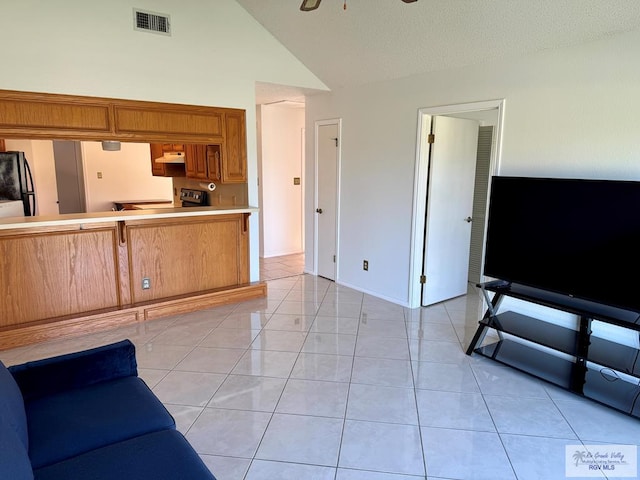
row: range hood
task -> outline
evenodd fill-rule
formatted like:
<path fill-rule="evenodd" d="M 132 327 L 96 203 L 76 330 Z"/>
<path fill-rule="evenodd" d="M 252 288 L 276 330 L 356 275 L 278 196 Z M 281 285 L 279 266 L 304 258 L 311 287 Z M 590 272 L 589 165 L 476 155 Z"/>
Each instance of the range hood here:
<path fill-rule="evenodd" d="M 160 157 L 153 160 L 157 163 L 179 163 L 184 164 L 185 152 L 166 152 Z"/>

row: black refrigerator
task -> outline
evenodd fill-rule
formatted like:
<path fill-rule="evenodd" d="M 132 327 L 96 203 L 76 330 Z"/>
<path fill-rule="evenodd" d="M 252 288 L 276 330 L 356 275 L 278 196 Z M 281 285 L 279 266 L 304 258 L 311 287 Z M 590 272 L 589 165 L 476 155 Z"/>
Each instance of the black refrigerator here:
<path fill-rule="evenodd" d="M 11 151 L 7 152 L 0 152 L 0 201 L 5 200 L 22 201 L 24 208 L 24 216 L 35 216 L 36 208 L 36 203 L 33 179 L 28 162 L 23 152 Z"/>

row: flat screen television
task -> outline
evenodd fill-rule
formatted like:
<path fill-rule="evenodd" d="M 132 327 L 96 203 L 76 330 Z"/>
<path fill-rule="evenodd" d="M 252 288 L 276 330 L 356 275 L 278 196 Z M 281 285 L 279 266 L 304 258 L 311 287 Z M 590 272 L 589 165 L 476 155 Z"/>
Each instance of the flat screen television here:
<path fill-rule="evenodd" d="M 485 253 L 484 274 L 497 279 L 637 312 L 640 312 L 640 182 L 604 180 L 496 176 L 492 177 Z"/>

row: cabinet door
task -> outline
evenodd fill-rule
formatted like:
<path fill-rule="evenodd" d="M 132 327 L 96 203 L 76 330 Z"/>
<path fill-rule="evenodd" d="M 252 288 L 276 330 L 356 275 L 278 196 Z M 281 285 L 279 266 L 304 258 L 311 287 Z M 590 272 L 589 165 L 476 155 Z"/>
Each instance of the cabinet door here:
<path fill-rule="evenodd" d="M 245 114 L 243 110 L 238 112 L 226 113 L 225 120 L 225 143 L 222 157 L 221 180 L 222 183 L 243 183 L 247 181 L 246 170 L 247 159 L 246 156 L 246 137 Z"/>
<path fill-rule="evenodd" d="M 163 153 L 162 144 L 158 144 L 152 143 L 150 146 L 150 155 L 151 161 L 152 175 L 157 176 L 165 176 L 166 171 L 165 168 L 165 164 L 159 163 L 155 161 L 155 159 L 161 157 Z"/>
<path fill-rule="evenodd" d="M 197 178 L 202 179 L 207 179 L 208 177 L 207 165 L 206 154 L 206 145 L 194 145 L 193 147 L 195 157 L 196 169 L 196 174 Z"/>
<path fill-rule="evenodd" d="M 193 145 L 185 145 L 185 173 L 187 178 L 196 178 L 196 167 L 195 156 L 193 150 Z"/>
<path fill-rule="evenodd" d="M 186 177 L 201 180 L 205 180 L 208 178 L 206 154 L 206 145 L 191 144 L 185 145 L 185 157 Z"/>
<path fill-rule="evenodd" d="M 163 153 L 164 152 L 184 152 L 185 150 L 185 145 L 183 144 L 162 144 Z"/>
<path fill-rule="evenodd" d="M 221 182 L 221 159 L 222 145 L 218 144 L 214 145 L 206 145 L 206 157 L 208 173 L 208 179 L 217 182 Z"/>

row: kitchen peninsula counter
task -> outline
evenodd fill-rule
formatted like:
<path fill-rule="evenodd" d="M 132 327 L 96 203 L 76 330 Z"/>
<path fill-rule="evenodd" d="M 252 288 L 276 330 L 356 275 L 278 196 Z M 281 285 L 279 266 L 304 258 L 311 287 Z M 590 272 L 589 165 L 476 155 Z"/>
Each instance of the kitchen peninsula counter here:
<path fill-rule="evenodd" d="M 0 219 L 0 350 L 56 338 L 78 335 L 143 321 L 266 296 L 266 283 L 249 281 L 249 215 L 259 210 L 255 207 L 205 207 L 169 208 Z"/>
<path fill-rule="evenodd" d="M 258 207 L 244 206 L 234 206 L 232 207 L 186 207 L 115 211 L 41 216 L 0 218 L 0 230 L 23 228 L 31 228 L 70 225 L 76 225 L 107 222 L 129 221 L 145 219 L 157 219 L 177 217 L 191 217 L 248 213 L 254 213 L 259 211 Z"/>

